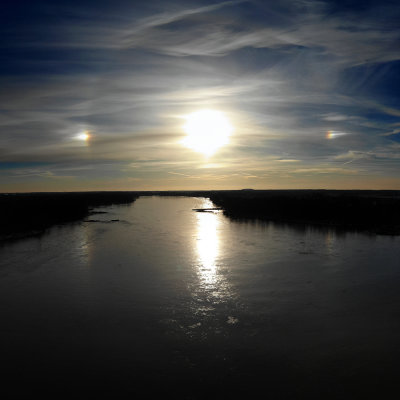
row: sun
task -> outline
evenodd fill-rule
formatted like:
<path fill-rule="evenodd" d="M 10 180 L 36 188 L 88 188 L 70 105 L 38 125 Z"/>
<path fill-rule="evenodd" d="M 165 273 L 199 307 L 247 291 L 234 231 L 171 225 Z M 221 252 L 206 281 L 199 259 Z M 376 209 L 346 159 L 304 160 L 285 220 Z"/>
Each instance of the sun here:
<path fill-rule="evenodd" d="M 86 131 L 83 131 L 75 136 L 75 139 L 82 141 L 88 141 L 91 137 L 90 133 L 89 132 L 85 130 Z"/>
<path fill-rule="evenodd" d="M 207 156 L 214 154 L 219 148 L 229 143 L 229 138 L 233 130 L 233 128 L 226 116 L 220 111 L 206 109 L 194 112 L 186 116 L 185 115 L 186 122 L 183 128 L 187 135 L 182 141 L 181 143 L 194 151 L 202 153 Z"/>

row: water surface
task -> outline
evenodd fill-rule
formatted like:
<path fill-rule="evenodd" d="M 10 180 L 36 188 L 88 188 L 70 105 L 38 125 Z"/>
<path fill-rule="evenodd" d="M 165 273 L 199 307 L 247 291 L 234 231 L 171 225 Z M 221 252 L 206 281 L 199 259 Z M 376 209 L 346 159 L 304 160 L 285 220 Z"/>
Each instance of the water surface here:
<path fill-rule="evenodd" d="M 51 397 L 69 394 L 124 396 L 146 391 L 149 398 L 170 392 L 181 398 L 210 398 L 245 397 L 260 390 L 276 398 L 358 398 L 371 393 L 382 394 L 394 387 L 397 373 L 400 297 L 400 237 L 375 236 L 353 233 L 339 234 L 331 230 L 253 222 L 231 221 L 220 212 L 194 212 L 192 208 L 213 207 L 207 199 L 171 197 L 142 197 L 130 206 L 114 206 L 97 209 L 106 213 L 92 215 L 87 221 L 52 228 L 45 236 L 4 243 L 0 249 L 0 292 L 1 340 L 4 382 L 16 397 L 37 392 L 43 396 Z"/>

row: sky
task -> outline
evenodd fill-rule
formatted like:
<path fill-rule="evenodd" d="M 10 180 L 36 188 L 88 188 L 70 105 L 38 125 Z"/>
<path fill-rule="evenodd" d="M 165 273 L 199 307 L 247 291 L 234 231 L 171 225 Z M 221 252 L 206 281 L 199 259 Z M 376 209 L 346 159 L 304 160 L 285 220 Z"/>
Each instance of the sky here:
<path fill-rule="evenodd" d="M 245 1 L 122 1 L 4 0 L 0 6 L 0 192 L 116 190 L 307 189 L 400 189 L 400 3 L 396 1 L 251 0 Z M 229 140 L 212 154 L 205 154 L 185 145 L 185 126 L 192 115 L 205 110 L 218 113 L 231 125 Z M 199 141 L 205 143 L 218 134 L 209 125 L 200 125 Z"/>

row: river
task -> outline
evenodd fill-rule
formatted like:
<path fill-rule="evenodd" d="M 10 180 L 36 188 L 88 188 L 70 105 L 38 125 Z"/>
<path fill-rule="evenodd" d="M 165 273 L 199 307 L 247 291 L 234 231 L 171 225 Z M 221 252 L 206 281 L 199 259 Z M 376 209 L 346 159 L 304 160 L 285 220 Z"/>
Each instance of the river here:
<path fill-rule="evenodd" d="M 179 398 L 246 398 L 262 391 L 264 396 L 276 399 L 325 398 L 361 398 L 368 394 L 383 395 L 394 387 L 398 375 L 400 312 L 400 237 L 372 235 L 253 221 L 236 221 L 228 219 L 221 211 L 195 212 L 194 208 L 214 207 L 208 199 L 179 197 L 141 197 L 132 204 L 99 208 L 85 221 L 53 227 L 44 235 L 1 244 L 0 250 L 0 334 L 3 386 L 15 398 L 35 394 L 50 398 L 107 395 L 117 397 L 147 393 L 144 398 L 157 398 L 171 394 Z"/>

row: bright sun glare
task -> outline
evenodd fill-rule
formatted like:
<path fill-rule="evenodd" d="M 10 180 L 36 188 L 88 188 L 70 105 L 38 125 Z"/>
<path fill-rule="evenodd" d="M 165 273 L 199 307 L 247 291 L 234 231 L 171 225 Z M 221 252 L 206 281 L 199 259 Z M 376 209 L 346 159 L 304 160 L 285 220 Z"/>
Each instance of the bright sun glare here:
<path fill-rule="evenodd" d="M 84 141 L 88 141 L 90 138 L 90 134 L 86 131 L 84 131 L 74 137 L 78 140 Z"/>
<path fill-rule="evenodd" d="M 182 141 L 182 144 L 191 149 L 209 156 L 213 154 L 221 147 L 225 145 L 229 142 L 229 138 L 233 130 L 233 128 L 229 121 L 222 112 L 213 110 L 201 110 L 190 114 L 185 117 L 186 122 L 183 128 L 187 135 Z"/>

